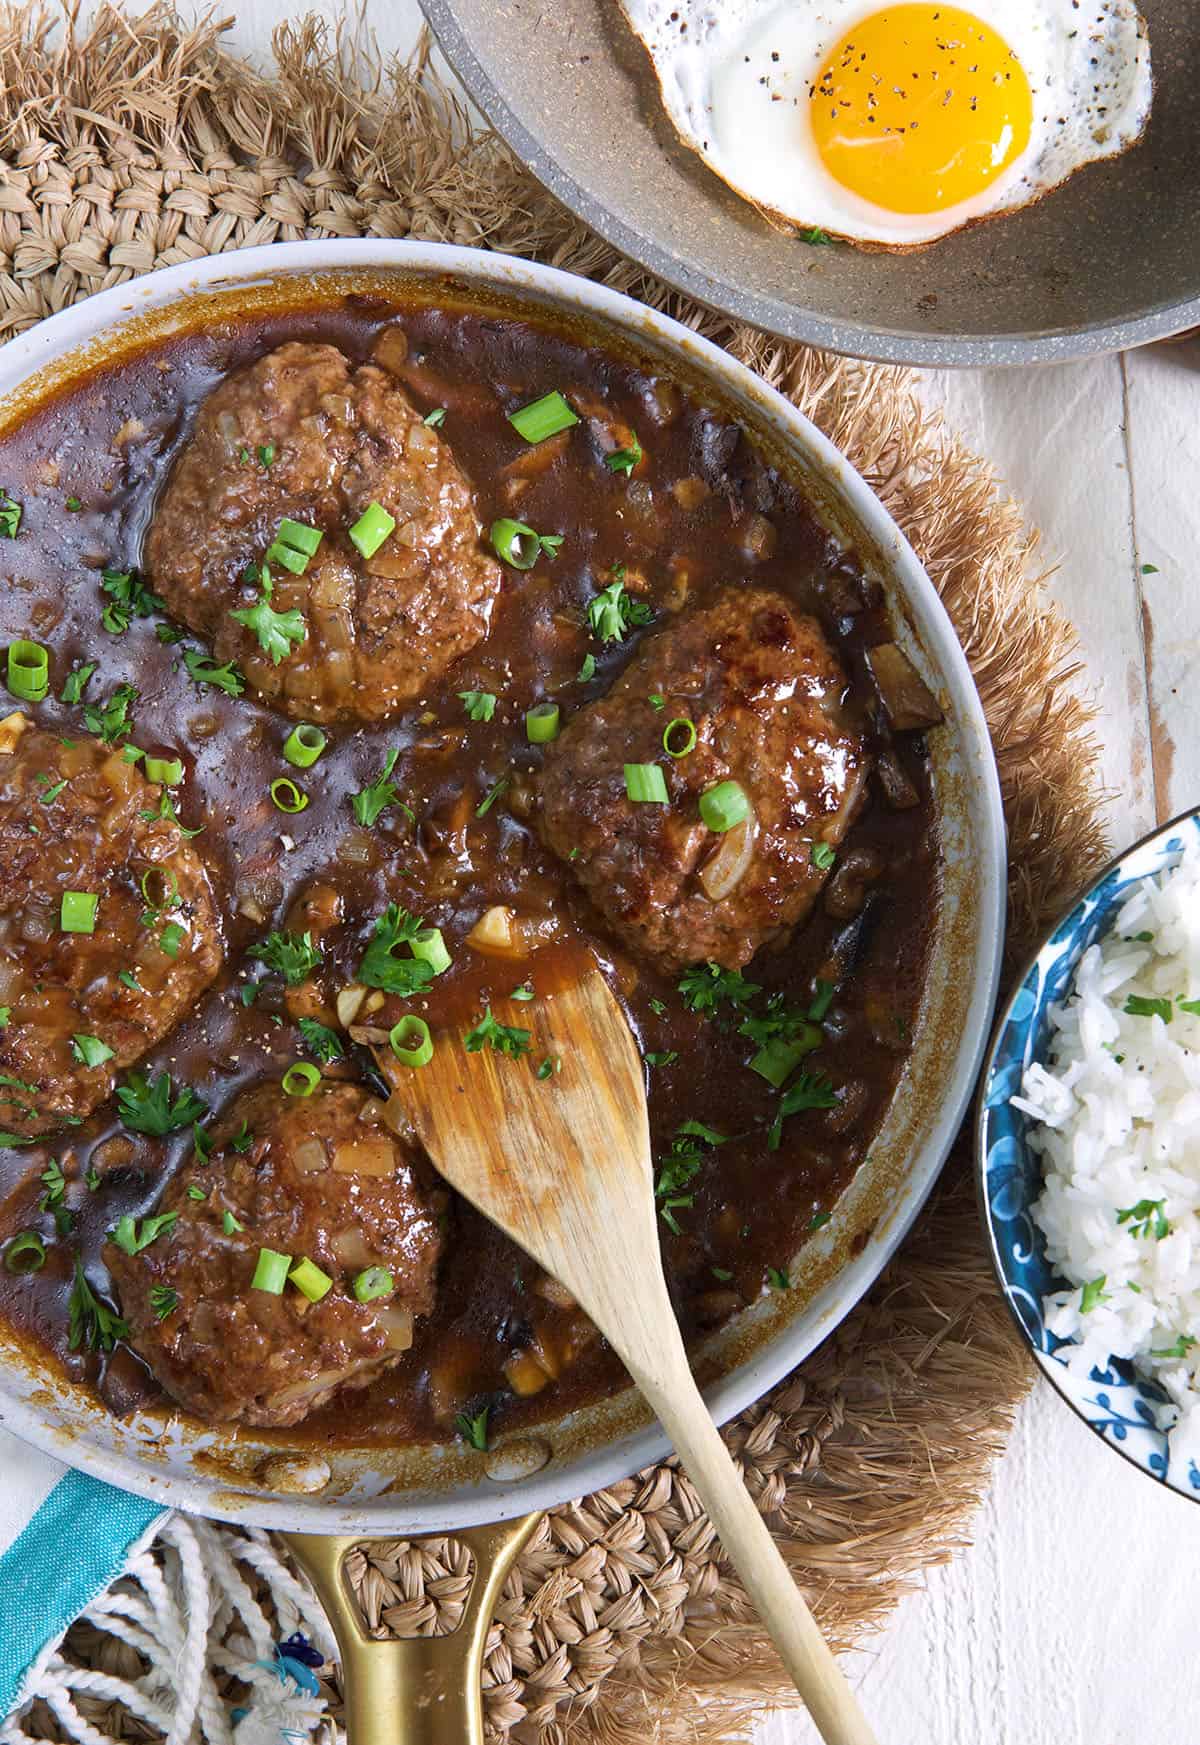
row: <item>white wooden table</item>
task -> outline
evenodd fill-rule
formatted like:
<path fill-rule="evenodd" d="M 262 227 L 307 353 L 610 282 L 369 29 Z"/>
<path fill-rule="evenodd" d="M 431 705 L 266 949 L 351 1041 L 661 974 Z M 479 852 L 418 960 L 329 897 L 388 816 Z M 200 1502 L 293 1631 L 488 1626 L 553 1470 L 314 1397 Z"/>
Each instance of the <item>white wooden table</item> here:
<path fill-rule="evenodd" d="M 1106 1450 L 1044 1386 L 1026 1404 L 974 1529 L 974 1543 L 950 1567 L 934 1571 L 851 1669 L 884 1745 L 1194 1745 L 1200 1738 L 1200 1508 L 1159 1489 Z M 1123 844 L 1200 798 L 1200 341 L 1084 364 L 1029 371 L 930 374 L 925 387 L 973 448 L 986 456 L 1044 534 L 1046 556 L 1061 563 L 1052 588 L 1078 629 L 1096 699 L 1114 844 Z M 305 9 L 283 0 L 242 0 L 232 45 L 265 58 L 274 24 Z M 366 18 L 385 52 L 408 49 L 419 25 L 418 0 L 364 0 Z M 759 1745 L 808 1745 L 816 1736 L 801 1717 L 764 1716 Z"/>

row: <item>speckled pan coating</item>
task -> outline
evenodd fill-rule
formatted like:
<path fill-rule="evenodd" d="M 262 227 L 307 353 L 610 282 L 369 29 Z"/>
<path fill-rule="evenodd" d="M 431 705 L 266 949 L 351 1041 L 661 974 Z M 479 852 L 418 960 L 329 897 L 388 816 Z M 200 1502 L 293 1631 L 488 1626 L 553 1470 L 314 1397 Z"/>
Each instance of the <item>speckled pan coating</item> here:
<path fill-rule="evenodd" d="M 421 0 L 449 62 L 486 116 L 547 188 L 608 241 L 684 292 L 742 321 L 830 350 L 896 363 L 989 366 L 1063 361 L 1138 345 L 1200 324 L 1200 41 L 1195 0 L 1140 0 L 1150 31 L 1156 90 L 1151 125 L 1140 147 L 1115 162 L 1090 167 L 1033 208 L 953 236 L 929 250 L 899 255 L 809 246 L 774 230 L 680 145 L 662 111 L 645 52 L 623 23 L 616 0 Z"/>

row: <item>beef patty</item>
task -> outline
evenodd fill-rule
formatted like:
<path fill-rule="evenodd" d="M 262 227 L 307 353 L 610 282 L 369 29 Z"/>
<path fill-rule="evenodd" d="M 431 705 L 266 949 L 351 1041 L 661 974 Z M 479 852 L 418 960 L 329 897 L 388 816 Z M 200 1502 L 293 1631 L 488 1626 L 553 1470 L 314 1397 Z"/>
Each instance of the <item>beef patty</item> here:
<path fill-rule="evenodd" d="M 799 614 L 781 594 L 764 588 L 730 587 L 716 603 L 649 637 L 608 694 L 579 712 L 548 751 L 540 783 L 540 831 L 548 846 L 567 860 L 615 936 L 668 973 L 703 959 L 737 969 L 767 940 L 791 928 L 810 910 L 863 793 L 868 765 L 861 738 L 842 705 L 848 683 L 816 620 Z M 722 835 L 707 828 L 697 805 L 703 792 L 726 780 L 737 781 L 750 801 L 751 818 Z M 663 771 L 669 803 L 630 801 L 624 773 L 626 764 L 654 764 Z M 695 727 L 695 747 L 676 758 L 664 750 L 664 729 L 681 721 Z M 689 741 L 691 728 L 676 724 L 670 742 L 677 749 Z"/>
<path fill-rule="evenodd" d="M 144 557 L 149 577 L 173 614 L 211 642 L 218 661 L 235 660 L 259 694 L 298 718 L 382 720 L 415 699 L 457 659 L 485 636 L 501 581 L 501 566 L 483 550 L 470 487 L 438 431 L 424 423 L 390 373 L 372 364 L 353 366 L 334 345 L 291 342 L 229 377 L 206 399 L 171 475 L 147 536 Z M 268 597 L 261 567 L 285 517 L 320 531 L 323 539 L 301 574 L 279 561 L 267 562 Z M 349 531 L 373 502 L 395 519 L 395 529 L 368 558 L 350 540 Z M 265 603 L 271 613 L 300 615 L 282 641 L 267 648 L 257 629 L 230 616 Z"/>
<path fill-rule="evenodd" d="M 24 1134 L 41 1134 L 90 1112 L 111 1093 L 116 1075 L 163 1037 L 215 978 L 223 959 L 218 920 L 205 865 L 174 819 L 160 816 L 162 789 L 149 783 L 122 750 L 89 738 L 69 742 L 55 734 L 30 728 L 0 758 L 0 1006 L 6 1013 L 0 1036 L 0 1126 Z M 64 893 L 72 893 L 85 922 L 94 906 L 94 931 L 65 931 Z"/>
<path fill-rule="evenodd" d="M 111 1239 L 104 1250 L 134 1346 L 176 1401 L 207 1420 L 269 1426 L 293 1425 L 343 1386 L 361 1386 L 392 1363 L 412 1342 L 413 1316 L 432 1311 L 444 1193 L 428 1186 L 429 1172 L 380 1121 L 381 1104 L 358 1085 L 325 1083 L 307 1098 L 289 1098 L 276 1083 L 262 1083 L 236 1098 L 213 1128 L 210 1162 L 193 1161 L 169 1182 L 158 1210 L 170 1223 L 134 1254 L 125 1252 L 146 1234 L 146 1221 L 136 1224 L 125 1247 Z M 329 1283 L 315 1302 L 290 1280 L 277 1292 L 252 1284 L 263 1249 L 314 1265 Z M 382 1269 L 381 1294 L 360 1302 L 354 1283 L 370 1268 Z"/>

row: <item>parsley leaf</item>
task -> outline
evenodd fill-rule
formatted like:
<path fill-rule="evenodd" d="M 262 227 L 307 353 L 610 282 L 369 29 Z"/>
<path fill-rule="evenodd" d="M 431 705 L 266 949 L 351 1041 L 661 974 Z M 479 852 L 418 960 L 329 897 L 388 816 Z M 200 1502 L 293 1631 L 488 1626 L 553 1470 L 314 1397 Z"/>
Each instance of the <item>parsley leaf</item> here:
<path fill-rule="evenodd" d="M 810 862 L 816 869 L 825 871 L 833 866 L 837 858 L 835 849 L 826 841 L 821 840 L 813 843 L 810 850 Z"/>
<path fill-rule="evenodd" d="M 141 582 L 136 571 L 121 572 L 106 569 L 101 572 L 101 590 L 109 598 L 101 613 L 102 624 L 106 630 L 115 635 L 124 634 L 133 619 L 152 616 L 157 611 L 165 610 L 165 601 Z"/>
<path fill-rule="evenodd" d="M 315 1020 L 306 1017 L 299 1020 L 299 1030 L 309 1051 L 321 1062 L 328 1063 L 344 1057 L 345 1049 L 341 1039 L 334 1030 Z"/>
<path fill-rule="evenodd" d="M 782 1096 L 768 1136 L 768 1146 L 772 1151 L 780 1148 L 783 1120 L 793 1114 L 813 1109 L 824 1109 L 837 1107 L 838 1098 L 827 1075 L 804 1072 Z"/>
<path fill-rule="evenodd" d="M 1080 1313 L 1088 1313 L 1099 1304 L 1108 1300 L 1108 1294 L 1105 1290 L 1106 1275 L 1101 1275 L 1096 1278 L 1084 1284 L 1081 1290 L 1080 1307 Z"/>
<path fill-rule="evenodd" d="M 313 945 L 311 932 L 307 931 L 302 935 L 283 930 L 275 930 L 249 953 L 251 960 L 261 962 L 271 969 L 282 975 L 287 986 L 292 987 L 300 985 L 323 960 L 321 952 Z"/>
<path fill-rule="evenodd" d="M 455 1427 L 462 1438 L 478 1451 L 486 1451 L 488 1447 L 488 1420 L 491 1408 L 485 1407 L 473 1416 L 463 1413 L 458 1414 L 455 1420 Z"/>
<path fill-rule="evenodd" d="M 1158 1242 L 1169 1235 L 1171 1227 L 1164 1213 L 1165 1200 L 1142 1199 L 1133 1206 L 1117 1211 L 1117 1225 L 1129 1225 L 1130 1234 L 1137 1238 L 1147 1238 L 1152 1234 Z"/>
<path fill-rule="evenodd" d="M 128 1255 L 133 1256 L 149 1246 L 161 1235 L 172 1231 L 178 1216 L 176 1209 L 144 1217 L 139 1228 L 137 1220 L 129 1214 L 123 1215 L 109 1234 L 113 1243 Z"/>
<path fill-rule="evenodd" d="M 97 662 L 90 662 L 73 669 L 68 675 L 60 694 L 61 702 L 70 705 L 77 705 L 82 702 L 85 689 L 91 677 L 97 668 Z"/>
<path fill-rule="evenodd" d="M 301 612 L 295 608 L 279 614 L 270 605 L 274 585 L 266 562 L 248 574 L 246 580 L 257 580 L 261 591 L 258 601 L 251 607 L 232 610 L 229 615 L 254 633 L 262 650 L 270 656 L 275 666 L 292 652 L 292 644 L 300 644 L 307 638 L 307 629 Z"/>
<path fill-rule="evenodd" d="M 5 489 L 0 489 L 0 536 L 11 539 L 17 536 L 22 516 L 22 510 Z"/>
<path fill-rule="evenodd" d="M 531 1031 L 525 1028 L 500 1024 L 494 1018 L 489 1005 L 485 1007 L 481 1019 L 465 1038 L 465 1046 L 468 1052 L 478 1052 L 488 1047 L 503 1055 L 518 1059 L 531 1049 Z"/>
<path fill-rule="evenodd" d="M 761 985 L 750 982 L 737 971 L 723 969 L 719 964 L 709 962 L 686 969 L 677 985 L 686 1005 L 693 1012 L 712 1015 L 725 1002 L 738 1006 L 746 1004 L 761 991 Z"/>
<path fill-rule="evenodd" d="M 178 1305 L 179 1301 L 178 1292 L 163 1284 L 155 1284 L 150 1287 L 149 1294 L 150 1305 L 160 1323 L 171 1315 Z"/>
<path fill-rule="evenodd" d="M 183 1084 L 173 1101 L 171 1076 L 164 1072 L 151 1082 L 145 1073 L 132 1072 L 116 1093 L 121 1118 L 127 1129 L 159 1137 L 193 1123 L 207 1112 L 207 1104 L 189 1087 Z"/>
<path fill-rule="evenodd" d="M 1186 1334 L 1179 1336 L 1172 1346 L 1165 1348 L 1151 1350 L 1150 1355 L 1155 1358 L 1164 1359 L 1181 1359 L 1187 1356 L 1192 1347 L 1196 1344 L 1195 1338 Z"/>
<path fill-rule="evenodd" d="M 1160 1016 L 1165 1023 L 1170 1023 L 1172 1016 L 1172 1006 L 1170 1000 L 1165 998 L 1149 998 L 1130 994 L 1123 1008 L 1125 1015 L 1147 1016 L 1145 1017 Z"/>
<path fill-rule="evenodd" d="M 691 1184 L 708 1156 L 709 1149 L 724 1142 L 724 1136 L 698 1122 L 686 1122 L 677 1129 L 668 1152 L 657 1161 L 654 1191 L 662 1220 L 674 1234 L 682 1234 L 675 1212 L 694 1206 L 694 1192 L 690 1191 Z"/>
<path fill-rule="evenodd" d="M 783 1292 L 791 1289 L 791 1281 L 789 1273 L 784 1269 L 769 1267 L 767 1271 L 768 1280 L 772 1289 L 778 1292 Z"/>
<path fill-rule="evenodd" d="M 116 1052 L 95 1035 L 75 1034 L 72 1038 L 71 1048 L 74 1059 L 88 1067 L 97 1067 L 114 1058 Z"/>
<path fill-rule="evenodd" d="M 593 679 L 596 671 L 596 660 L 594 655 L 589 652 L 584 657 L 577 675 L 577 682 L 585 683 Z"/>
<path fill-rule="evenodd" d="M 636 435 L 631 432 L 631 446 L 618 449 L 605 456 L 605 465 L 608 470 L 615 473 L 622 473 L 628 477 L 643 458 L 643 451 Z"/>
<path fill-rule="evenodd" d="M 410 943 L 422 926 L 421 920 L 396 903 L 392 903 L 376 921 L 356 978 L 364 984 L 407 998 L 428 985 L 435 973 L 431 964 L 415 957 L 402 959 L 395 955 L 401 946 Z"/>
<path fill-rule="evenodd" d="M 495 781 L 484 798 L 476 809 L 475 817 L 480 818 L 486 816 L 496 801 L 506 791 L 510 778 L 506 773 Z"/>
<path fill-rule="evenodd" d="M 358 823 L 368 827 L 373 826 L 383 811 L 398 802 L 411 821 L 414 817 L 412 811 L 400 801 L 398 789 L 389 779 L 399 757 L 399 749 L 393 748 L 386 755 L 382 772 L 375 782 L 352 795 L 351 802 L 355 818 Z"/>
<path fill-rule="evenodd" d="M 494 714 L 497 698 L 495 694 L 485 691 L 466 690 L 456 693 L 464 705 L 468 718 L 473 721 L 491 721 Z"/>
<path fill-rule="evenodd" d="M 182 652 L 186 669 L 190 677 L 199 685 L 217 688 L 231 696 L 239 698 L 245 691 L 245 680 L 240 671 L 232 661 L 219 665 L 209 656 L 198 650 L 186 647 Z"/>
<path fill-rule="evenodd" d="M 618 579 L 596 595 L 587 605 L 587 621 L 592 632 L 602 642 L 620 642 L 631 627 L 647 624 L 652 617 L 652 609 L 648 604 L 629 596 L 622 580 Z"/>
<path fill-rule="evenodd" d="M 131 704 L 136 700 L 138 693 L 135 687 L 129 684 L 123 684 L 116 689 L 106 703 L 101 706 L 85 703 L 83 709 L 85 725 L 90 732 L 96 735 L 106 744 L 115 744 L 132 730 L 133 722 L 129 712 Z"/>
<path fill-rule="evenodd" d="M 95 1295 L 86 1279 L 81 1260 L 75 1262 L 74 1282 L 69 1300 L 68 1345 L 73 1352 L 82 1346 L 92 1350 L 111 1351 L 118 1339 L 127 1338 L 130 1333 L 127 1324 L 111 1307 Z"/>

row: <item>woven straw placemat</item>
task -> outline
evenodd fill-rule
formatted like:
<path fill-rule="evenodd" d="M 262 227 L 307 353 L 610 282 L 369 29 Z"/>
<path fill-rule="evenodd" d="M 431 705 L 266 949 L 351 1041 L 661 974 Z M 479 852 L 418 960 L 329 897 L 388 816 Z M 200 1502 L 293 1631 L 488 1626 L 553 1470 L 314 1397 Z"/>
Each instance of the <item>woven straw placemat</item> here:
<path fill-rule="evenodd" d="M 493 138 L 476 134 L 424 63 L 382 70 L 362 41 L 331 41 L 314 20 L 283 27 L 275 43 L 277 70 L 266 76 L 220 50 L 215 20 L 190 29 L 163 7 L 135 21 L 104 9 L 85 33 L 38 9 L 0 11 L 0 334 L 12 334 L 77 299 L 151 269 L 227 249 L 301 237 L 406 236 L 491 246 L 592 275 L 665 309 L 715 339 L 785 392 L 842 447 L 906 530 L 953 617 L 979 686 L 998 756 L 1011 840 L 1010 949 L 1018 953 L 1040 923 L 1076 890 L 1104 853 L 1088 712 L 1076 691 L 1072 632 L 1046 605 L 1034 567 L 1035 542 L 1016 507 L 998 498 L 990 471 L 925 414 L 904 372 L 825 357 L 731 324 L 682 299 L 617 255 L 556 205 Z M 985 1260 L 965 1149 L 961 1144 L 917 1229 L 869 1297 L 801 1369 L 726 1431 L 749 1486 L 836 1646 L 861 1641 L 921 1571 L 958 1548 L 1031 1374 Z M 549 1515 L 507 1586 L 489 1642 L 484 1690 L 490 1732 L 617 1738 L 729 1733 L 766 1701 L 787 1699 L 782 1677 L 686 1479 L 670 1462 Z M 431 1542 L 374 1548 L 354 1572 L 370 1622 L 382 1635 L 451 1627 L 468 1579 L 461 1547 Z M 88 1626 L 68 1639 L 67 1653 L 83 1665 L 114 1668 L 131 1652 Z M 108 1734 L 152 1737 L 150 1728 L 96 1695 L 78 1706 Z M 34 1730 L 57 1730 L 48 1711 Z"/>

